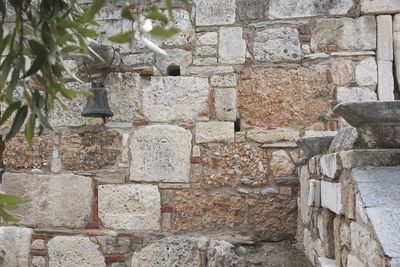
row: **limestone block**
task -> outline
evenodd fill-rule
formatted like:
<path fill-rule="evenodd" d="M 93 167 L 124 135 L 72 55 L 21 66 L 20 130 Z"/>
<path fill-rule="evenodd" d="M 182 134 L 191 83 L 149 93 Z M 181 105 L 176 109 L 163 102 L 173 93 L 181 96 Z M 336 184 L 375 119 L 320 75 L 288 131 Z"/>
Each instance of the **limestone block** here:
<path fill-rule="evenodd" d="M 99 218 L 105 227 L 114 229 L 133 230 L 145 231 L 150 230 L 160 230 L 160 194 L 156 185 L 131 184 L 129 185 L 100 185 L 98 189 Z"/>
<path fill-rule="evenodd" d="M 358 64 L 355 69 L 355 77 L 358 85 L 361 86 L 375 86 L 377 83 L 377 66 L 376 61 L 374 57 L 367 57 Z"/>
<path fill-rule="evenodd" d="M 335 15 L 345 15 L 352 8 L 354 4 L 352 0 L 342 0 L 336 1 L 322 0 L 305 0 L 301 1 L 291 0 L 271 0 L 269 10 L 269 17 L 273 19 L 291 18 L 306 17 L 318 16 Z"/>
<path fill-rule="evenodd" d="M 270 163 L 270 167 L 274 176 L 279 177 L 285 176 L 289 176 L 293 174 L 295 167 L 294 163 L 293 162 L 287 152 L 283 150 L 279 150 L 272 153 L 272 158 Z"/>
<path fill-rule="evenodd" d="M 195 136 L 195 140 L 198 144 L 202 143 L 217 142 L 234 142 L 234 122 L 225 122 L 211 121 L 209 122 L 200 122 L 196 123 Z"/>
<path fill-rule="evenodd" d="M 210 57 L 218 55 L 217 54 L 217 49 L 215 47 L 209 46 L 196 46 L 193 53 L 194 56 L 198 56 L 202 57 L 206 56 Z"/>
<path fill-rule="evenodd" d="M 338 177 L 341 173 L 342 167 L 341 169 L 341 164 L 339 156 L 337 153 L 332 153 L 334 154 L 330 154 L 321 156 L 320 161 L 321 170 L 322 174 L 328 177 L 333 179 Z"/>
<path fill-rule="evenodd" d="M 349 254 L 347 258 L 347 266 L 358 267 L 366 267 L 366 265 L 355 256 L 351 254 Z"/>
<path fill-rule="evenodd" d="M 90 241 L 89 237 L 77 236 L 56 236 L 48 242 L 49 266 L 56 267 L 62 267 L 66 266 L 75 267 L 90 267 L 94 266 L 105 267 L 106 265 L 105 260 L 98 248 L 98 245 Z"/>
<path fill-rule="evenodd" d="M 168 66 L 174 65 L 175 66 L 179 66 L 182 74 L 182 72 L 184 72 L 186 68 L 190 66 L 192 62 L 192 54 L 190 51 L 174 48 L 176 49 L 168 49 L 164 50 L 168 53 L 168 57 L 160 54 L 156 54 L 155 57 L 155 65 L 157 69 L 162 73 L 160 74 L 166 75 Z"/>
<path fill-rule="evenodd" d="M 234 73 L 230 73 L 228 74 L 220 74 L 210 77 L 210 85 L 214 87 L 236 87 L 237 83 L 236 74 Z"/>
<path fill-rule="evenodd" d="M 30 200 L 15 211 L 15 215 L 20 218 L 20 223 L 36 225 L 40 224 L 44 226 L 83 227 L 86 223 L 91 214 L 92 194 L 92 183 L 91 178 L 71 174 L 53 175 L 45 175 L 17 173 L 6 173 L 3 178 L 3 189 L 6 193 L 24 197 Z"/>
<path fill-rule="evenodd" d="M 33 256 L 32 259 L 32 267 L 46 267 L 46 261 L 44 257 L 38 256 Z"/>
<path fill-rule="evenodd" d="M 154 57 L 156 53 L 136 53 L 134 54 L 128 54 L 124 55 L 121 59 L 122 60 L 121 65 L 123 66 L 121 66 L 124 70 L 129 69 L 127 70 L 138 68 L 147 66 L 151 66 L 155 61 Z"/>
<path fill-rule="evenodd" d="M 337 214 L 343 214 L 342 194 L 341 189 L 341 183 L 334 183 L 323 181 L 321 181 L 321 206 L 329 209 Z"/>
<path fill-rule="evenodd" d="M 330 64 L 330 68 L 329 68 L 333 83 L 337 85 L 345 85 L 351 83 L 353 79 L 353 68 L 352 61 L 350 60 L 335 60 Z"/>
<path fill-rule="evenodd" d="M 197 244 L 197 240 L 195 238 L 181 237 L 167 237 L 151 244 L 133 253 L 131 265 L 132 267 L 143 266 L 175 266 L 196 267 L 201 265 L 201 259 Z"/>
<path fill-rule="evenodd" d="M 215 115 L 218 120 L 229 121 L 235 121 L 237 116 L 237 99 L 236 88 L 226 88 L 222 89 L 216 89 L 215 92 Z"/>
<path fill-rule="evenodd" d="M 218 41 L 218 33 L 216 32 L 207 32 L 203 33 L 197 33 L 196 38 L 196 44 L 197 46 L 206 45 L 217 45 Z"/>
<path fill-rule="evenodd" d="M 244 21 L 249 20 L 262 20 L 266 15 L 266 11 L 268 6 L 268 2 L 263 0 L 254 0 L 250 1 L 246 0 L 237 0 L 236 3 L 239 15 L 240 20 Z"/>
<path fill-rule="evenodd" d="M 219 30 L 219 63 L 237 64 L 241 64 L 245 62 L 246 48 L 246 42 L 242 37 L 243 31 L 241 27 L 221 27 Z"/>
<path fill-rule="evenodd" d="M 400 11 L 400 4 L 398 1 L 388 0 L 361 0 L 361 12 L 364 14 L 388 14 L 399 13 Z"/>
<path fill-rule="evenodd" d="M 381 101 L 389 101 L 394 100 L 394 84 L 393 69 L 393 65 L 392 61 L 378 60 L 378 86 L 377 90 L 378 98 Z"/>
<path fill-rule="evenodd" d="M 228 0 L 224 1 L 214 0 L 195 0 L 196 10 L 196 26 L 202 26 L 223 25 L 227 25 L 235 23 L 235 13 L 236 11 L 235 0 Z"/>
<path fill-rule="evenodd" d="M 189 77 L 153 77 L 149 86 L 143 87 L 143 114 L 151 121 L 161 122 L 178 121 L 185 121 L 194 120 L 202 111 L 207 111 L 208 107 L 207 103 L 210 89 L 207 79 L 203 78 Z"/>
<path fill-rule="evenodd" d="M 3 267 L 29 266 L 30 247 L 31 243 L 31 237 L 33 230 L 29 228 L 16 227 L 12 226 L 10 227 L 0 227 L 0 253 L 2 250 L 5 254 L 4 262 L 0 265 Z"/>
<path fill-rule="evenodd" d="M 349 126 L 351 127 L 346 127 L 341 130 L 334 138 L 329 148 L 329 152 L 331 153 L 354 149 L 356 145 L 359 137 L 359 136 L 356 128 Z"/>
<path fill-rule="evenodd" d="M 336 267 L 336 261 L 325 257 L 319 257 L 318 260 L 319 266 L 324 267 Z"/>
<path fill-rule="evenodd" d="M 297 29 L 286 27 L 281 27 L 279 28 L 268 28 L 262 31 L 256 32 L 254 40 L 254 56 L 257 61 L 276 62 L 290 61 L 295 62 L 300 61 L 302 56 L 301 48 L 299 38 L 299 34 Z"/>
<path fill-rule="evenodd" d="M 198 66 L 207 66 L 217 64 L 217 59 L 213 57 L 208 57 L 206 58 L 197 58 L 193 59 L 193 65 Z"/>
<path fill-rule="evenodd" d="M 394 52 L 394 56 L 396 67 L 396 75 L 398 83 L 399 85 L 400 83 L 400 14 L 398 14 L 394 16 L 393 25 L 393 38 Z"/>
<path fill-rule="evenodd" d="M 312 21 L 311 32 L 312 30 L 311 47 L 312 51 L 325 51 L 328 45 L 336 45 L 339 50 L 375 50 L 376 46 L 376 21 L 374 16 L 364 16 L 357 19 L 343 18 L 316 19 Z"/>
<path fill-rule="evenodd" d="M 364 149 L 357 150 L 345 151 L 340 152 L 340 156 L 343 168 L 348 169 L 363 166 L 367 166 L 372 165 L 376 167 L 381 166 L 393 166 L 400 165 L 400 149 L 376 149 L 372 150 Z"/>
<path fill-rule="evenodd" d="M 377 59 L 380 60 L 393 61 L 393 48 L 392 17 L 391 15 L 381 15 L 377 17 Z"/>
<path fill-rule="evenodd" d="M 338 87 L 337 90 L 337 99 L 338 103 L 347 102 L 369 101 L 376 101 L 377 99 L 377 94 L 373 91 L 370 89 L 366 87 Z"/>
<path fill-rule="evenodd" d="M 189 67 L 183 74 L 188 76 L 199 77 L 210 77 L 217 74 L 223 74 L 235 72 L 232 66 L 203 66 L 199 67 L 195 66 L 196 67 Z"/>
<path fill-rule="evenodd" d="M 247 131 L 247 138 L 248 138 L 253 141 L 260 143 L 273 143 L 283 141 L 296 141 L 299 137 L 299 131 L 294 129 L 278 129 L 268 130 L 261 128 L 256 127 Z"/>
<path fill-rule="evenodd" d="M 130 147 L 132 160 L 131 167 L 130 180 L 136 181 L 177 182 L 189 182 L 190 164 L 191 144 L 192 136 L 190 131 L 184 129 L 176 126 L 160 125 L 152 125 L 136 130 L 132 135 Z"/>

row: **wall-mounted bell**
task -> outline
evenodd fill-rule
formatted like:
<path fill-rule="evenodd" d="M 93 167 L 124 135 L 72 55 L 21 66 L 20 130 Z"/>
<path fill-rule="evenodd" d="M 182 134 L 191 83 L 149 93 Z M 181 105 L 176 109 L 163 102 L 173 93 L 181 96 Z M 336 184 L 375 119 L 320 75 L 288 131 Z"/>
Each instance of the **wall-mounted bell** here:
<path fill-rule="evenodd" d="M 103 83 L 95 82 L 94 83 L 93 81 L 91 91 L 92 95 L 87 98 L 87 103 L 81 115 L 85 117 L 99 117 L 103 118 L 104 121 L 106 119 L 105 118 L 114 116 L 114 113 L 112 112 L 108 103 L 107 93 L 104 87 Z"/>

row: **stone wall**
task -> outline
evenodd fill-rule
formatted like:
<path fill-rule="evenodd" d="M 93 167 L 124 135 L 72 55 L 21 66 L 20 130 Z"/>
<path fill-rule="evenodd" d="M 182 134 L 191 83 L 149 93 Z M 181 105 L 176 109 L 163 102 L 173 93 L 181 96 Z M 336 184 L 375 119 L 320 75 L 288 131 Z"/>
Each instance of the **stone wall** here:
<path fill-rule="evenodd" d="M 111 1 L 98 17 L 102 56 L 107 60 L 113 59 L 111 72 L 104 79 L 111 107 L 115 115 L 104 124 L 100 120 L 83 118 L 80 114 L 85 104 L 84 99 L 67 103 L 70 111 L 56 110 L 50 120 L 57 129 L 36 139 L 32 151 L 25 147 L 22 134 L 5 145 L 4 160 L 7 173 L 3 176 L 2 189 L 6 192 L 26 197 L 32 200 L 17 211 L 20 228 L 4 227 L 0 237 L 12 240 L 6 248 L 6 267 L 32 262 L 32 266 L 87 266 L 141 266 L 139 262 L 177 261 L 184 266 L 205 266 L 207 260 L 211 265 L 213 253 L 206 254 L 210 248 L 217 250 L 221 245 L 187 237 L 192 234 L 230 237 L 238 242 L 276 241 L 294 238 L 296 232 L 299 159 L 301 155 L 295 141 L 302 136 L 332 135 L 343 123 L 330 110 L 338 102 L 394 98 L 396 84 L 393 74 L 393 57 L 379 57 L 391 49 L 386 47 L 388 15 L 381 19 L 374 14 L 400 12 L 400 5 L 391 1 L 379 1 L 253 0 L 201 0 L 192 8 L 174 4 L 175 25 L 183 31 L 173 39 L 157 42 L 170 56 L 164 57 L 147 50 L 140 42 L 131 46 L 113 45 L 106 38 L 129 28 L 126 21 L 119 19 L 119 9 L 123 1 Z M 103 78 L 101 64 L 90 67 L 92 77 Z M 81 74 L 85 73 L 81 61 L 70 59 L 71 63 Z M 193 255 L 170 255 L 169 248 L 180 251 L 193 251 Z M 91 87 L 71 81 L 68 86 L 78 89 Z M 20 244 L 16 258 L 8 251 L 15 251 L 16 243 Z M 187 236 L 177 241 L 171 234 Z"/>

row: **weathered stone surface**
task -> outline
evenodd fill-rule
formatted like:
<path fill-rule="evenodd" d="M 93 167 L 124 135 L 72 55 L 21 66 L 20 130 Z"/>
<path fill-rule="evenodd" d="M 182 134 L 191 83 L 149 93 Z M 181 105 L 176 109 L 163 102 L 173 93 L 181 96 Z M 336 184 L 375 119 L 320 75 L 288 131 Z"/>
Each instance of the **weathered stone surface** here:
<path fill-rule="evenodd" d="M 274 62 L 285 62 L 289 61 L 296 62 L 301 60 L 302 54 L 300 46 L 299 35 L 298 30 L 294 28 L 284 27 L 279 28 L 268 28 L 262 31 L 256 32 L 254 39 L 254 54 L 255 60 L 259 61 Z"/>
<path fill-rule="evenodd" d="M 233 24 L 235 21 L 235 13 L 236 11 L 235 0 L 229 0 L 222 2 L 218 0 L 195 0 L 196 8 L 196 26 L 201 26 L 222 25 Z"/>
<path fill-rule="evenodd" d="M 321 16 L 332 15 L 345 15 L 352 8 L 354 4 L 352 0 L 344 0 L 334 1 L 324 0 L 320 1 L 316 0 L 305 0 L 301 1 L 291 0 L 270 0 L 269 13 L 269 17 L 273 19 L 291 18 L 304 17 Z"/>
<path fill-rule="evenodd" d="M 200 266 L 201 260 L 200 253 L 198 249 L 196 238 L 184 237 L 167 237 L 149 245 L 133 253 L 131 265 L 132 267 L 143 266 L 180 266 L 195 267 Z"/>
<path fill-rule="evenodd" d="M 376 47 L 376 21 L 374 16 L 366 16 L 356 19 L 347 18 L 335 19 L 315 19 L 312 23 L 312 29 L 311 47 L 312 51 L 325 51 L 328 45 L 336 45 L 339 50 L 374 50 Z"/>
<path fill-rule="evenodd" d="M 330 145 L 333 139 L 333 136 L 323 136 L 319 137 L 308 137 L 302 138 L 297 141 L 296 142 L 300 148 L 301 148 L 304 153 L 306 157 L 310 158 L 314 156 L 323 154 L 327 152 Z"/>
<path fill-rule="evenodd" d="M 14 138 L 7 142 L 5 142 L 5 150 L 3 153 L 2 157 L 6 170 L 10 172 L 19 170 L 24 169 L 50 169 L 50 158 L 52 149 L 52 145 L 51 136 L 47 134 L 40 136 L 35 137 L 32 144 L 32 149 L 29 149 L 26 139 L 24 134 L 17 134 Z"/>
<path fill-rule="evenodd" d="M 361 86 L 375 86 L 377 83 L 377 66 L 376 61 L 374 57 L 367 57 L 358 64 L 355 69 L 355 77 L 358 85 Z"/>
<path fill-rule="evenodd" d="M 240 20 L 254 20 L 263 19 L 266 14 L 266 11 L 268 6 L 268 2 L 263 0 L 237 0 L 236 3 L 239 15 Z"/>
<path fill-rule="evenodd" d="M 400 11 L 400 3 L 396 1 L 388 0 L 361 0 L 361 12 L 364 14 L 386 14 L 399 13 Z"/>
<path fill-rule="evenodd" d="M 33 256 L 32 259 L 32 267 L 46 267 L 46 261 L 44 257 L 40 256 Z"/>
<path fill-rule="evenodd" d="M 236 73 L 230 73 L 228 74 L 221 74 L 210 77 L 210 85 L 216 87 L 236 87 L 237 85 Z"/>
<path fill-rule="evenodd" d="M 393 28 L 392 21 L 392 16 L 390 15 L 381 15 L 376 18 L 377 24 L 377 59 L 380 60 L 393 61 L 393 34 L 392 30 Z"/>
<path fill-rule="evenodd" d="M 5 173 L 3 180 L 3 189 L 6 193 L 23 197 L 30 200 L 15 211 L 14 214 L 19 217 L 20 223 L 25 224 L 50 226 L 77 227 L 83 227 L 87 221 L 91 214 L 92 192 L 92 183 L 90 178 L 71 174 L 55 175 L 32 175 L 20 173 Z"/>
<path fill-rule="evenodd" d="M 136 130 L 132 137 L 130 147 L 132 160 L 130 170 L 130 180 L 135 181 L 148 181 L 177 182 L 189 182 L 190 165 L 191 145 L 192 136 L 190 131 L 184 129 L 176 126 L 160 125 L 152 125 Z"/>
<path fill-rule="evenodd" d="M 393 62 L 389 61 L 382 60 L 378 60 L 378 86 L 377 90 L 378 98 L 381 101 L 391 101 L 395 99 L 394 96 L 394 85 L 393 66 Z"/>
<path fill-rule="evenodd" d="M 332 153 L 334 154 L 323 155 L 320 159 L 321 173 L 326 176 L 333 179 L 338 177 L 341 173 L 342 169 L 340 159 L 338 154 L 336 153 Z"/>
<path fill-rule="evenodd" d="M 353 127 L 347 127 L 343 129 L 342 129 L 334 138 L 329 148 L 329 152 L 332 153 L 354 149 L 357 144 L 359 136 L 358 135 L 357 129 Z"/>
<path fill-rule="evenodd" d="M 174 230 L 177 231 L 213 230 L 224 229 L 235 229 L 243 224 L 245 216 L 245 197 L 242 197 L 235 194 L 197 190 L 182 190 L 176 191 L 175 200 L 175 207 L 176 211 L 174 221 Z"/>
<path fill-rule="evenodd" d="M 400 149 L 373 149 L 375 150 L 367 149 L 359 149 L 361 150 L 344 151 L 340 152 L 340 156 L 343 168 L 348 169 L 363 166 L 368 166 L 372 165 L 376 167 L 381 166 L 393 166 L 400 165 Z"/>
<path fill-rule="evenodd" d="M 103 256 L 98 249 L 98 245 L 90 241 L 89 237 L 77 236 L 56 236 L 48 242 L 49 266 L 60 267 L 68 266 L 75 267 L 88 267 L 97 266 L 101 267 L 106 266 L 105 260 Z"/>
<path fill-rule="evenodd" d="M 227 121 L 236 121 L 237 113 L 237 97 L 236 88 L 226 88 L 222 89 L 216 89 L 215 92 L 215 115 L 218 120 Z"/>
<path fill-rule="evenodd" d="M 219 145 L 206 145 L 203 150 L 202 157 L 203 166 L 202 185 L 210 187 L 218 187 L 227 186 L 236 187 L 240 185 L 255 186 L 261 186 L 266 185 L 270 182 L 267 176 L 268 172 L 268 163 L 269 163 L 267 151 L 259 146 L 254 144 L 249 144 L 239 143 L 241 144 Z"/>
<path fill-rule="evenodd" d="M 198 66 L 194 67 L 189 67 L 183 74 L 188 76 L 199 77 L 210 77 L 217 74 L 223 74 L 235 72 L 232 66 L 204 66 L 196 67 Z"/>
<path fill-rule="evenodd" d="M 293 174 L 295 167 L 295 166 L 292 160 L 286 151 L 282 150 L 279 150 L 272 153 L 272 157 L 270 163 L 270 167 L 272 172 L 275 177 L 289 176 Z"/>
<path fill-rule="evenodd" d="M 5 255 L 4 262 L 0 262 L 2 267 L 28 266 L 29 266 L 30 246 L 31 241 L 31 237 L 33 230 L 29 228 L 16 227 L 10 226 L 12 227 L 0 227 L 0 249 Z"/>
<path fill-rule="evenodd" d="M 217 54 L 218 53 L 216 48 L 215 47 L 207 46 L 200 46 L 196 47 L 193 53 L 194 56 L 203 57 L 207 57 L 205 56 L 211 57 L 215 57 Z"/>
<path fill-rule="evenodd" d="M 105 227 L 114 229 L 133 230 L 138 230 L 142 231 L 149 230 L 160 230 L 160 194 L 156 185 L 134 184 L 131 185 L 100 185 L 98 191 L 98 195 L 99 217 Z"/>
<path fill-rule="evenodd" d="M 353 70 L 352 61 L 350 60 L 335 60 L 330 64 L 330 68 L 329 68 L 331 76 L 332 76 L 332 82 L 337 85 L 345 85 L 351 83 L 353 79 Z"/>
<path fill-rule="evenodd" d="M 350 223 L 351 237 L 351 249 L 362 262 L 368 264 L 368 266 L 384 266 L 383 258 L 380 256 L 381 252 L 380 246 L 374 239 L 371 235 L 363 226 L 356 222 Z"/>
<path fill-rule="evenodd" d="M 73 130 L 62 132 L 60 136 L 60 145 L 59 150 L 62 164 L 64 169 L 69 170 L 94 170 L 115 165 L 118 157 L 122 151 L 121 145 L 122 143 L 122 139 L 121 134 L 114 130 L 106 130 L 101 127 L 92 127 L 90 128 Z"/>
<path fill-rule="evenodd" d="M 256 127 L 247 131 L 247 138 L 253 141 L 260 143 L 273 143 L 285 141 L 289 141 L 291 142 L 296 141 L 299 137 L 299 132 L 298 130 L 290 129 L 279 129 L 267 130 L 260 128 Z"/>
<path fill-rule="evenodd" d="M 239 111 L 242 122 L 250 125 L 267 128 L 278 127 L 292 127 L 310 125 L 317 121 L 321 116 L 325 114 L 329 106 L 332 88 L 328 84 L 324 73 L 319 73 L 307 68 L 303 68 L 288 70 L 272 68 L 258 68 L 251 70 L 252 79 L 240 79 L 238 87 L 238 93 Z"/>
<path fill-rule="evenodd" d="M 234 142 L 234 122 L 225 122 L 211 121 L 209 122 L 200 122 L 196 123 L 195 136 L 195 140 L 198 144 L 202 143 L 217 142 Z"/>
<path fill-rule="evenodd" d="M 206 32 L 202 33 L 198 33 L 196 36 L 197 38 L 196 42 L 196 45 L 217 45 L 218 41 L 218 33 L 216 32 Z"/>
<path fill-rule="evenodd" d="M 337 90 L 337 99 L 338 103 L 347 102 L 369 101 L 375 101 L 377 100 L 377 96 L 375 92 L 370 89 L 366 87 L 338 87 Z"/>
<path fill-rule="evenodd" d="M 351 254 L 349 254 L 347 258 L 347 266 L 362 267 L 366 267 L 366 265 L 362 262 L 355 256 Z"/>
<path fill-rule="evenodd" d="M 164 50 L 168 53 L 168 57 L 160 54 L 156 54 L 155 57 L 156 60 L 155 63 L 156 68 L 162 73 L 160 74 L 166 75 L 168 66 L 174 65 L 180 67 L 181 72 L 184 72 L 187 67 L 189 67 L 192 62 L 192 53 L 189 51 L 181 49 L 168 49 Z"/>
<path fill-rule="evenodd" d="M 114 116 L 109 120 L 116 121 L 132 121 L 136 117 L 140 115 L 140 96 L 141 92 L 140 85 L 140 78 L 138 73 L 109 73 L 105 81 L 104 85 L 107 91 L 110 107 L 114 114 Z"/>
<path fill-rule="evenodd" d="M 133 70 L 153 66 L 151 65 L 155 63 L 155 58 L 154 60 L 155 54 L 153 53 L 135 53 L 133 54 L 127 54 L 121 57 L 121 64 L 119 67 L 124 70 Z"/>
<path fill-rule="evenodd" d="M 336 261 L 325 257 L 319 257 L 318 260 L 319 266 L 324 267 L 336 267 Z"/>
<path fill-rule="evenodd" d="M 343 213 L 343 207 L 342 200 L 341 187 L 342 189 L 341 183 L 332 183 L 324 181 L 321 181 L 321 206 L 329 209 L 339 215 Z"/>
<path fill-rule="evenodd" d="M 246 41 L 242 38 L 243 32 L 242 27 L 221 27 L 219 30 L 219 63 L 236 64 L 241 64 L 245 62 L 246 48 Z"/>
<path fill-rule="evenodd" d="M 202 111 L 207 111 L 208 107 L 207 103 L 210 89 L 207 79 L 191 77 L 153 77 L 150 85 L 143 88 L 143 114 L 151 121 L 163 122 L 174 121 L 185 121 L 194 120 Z"/>
<path fill-rule="evenodd" d="M 393 38 L 394 54 L 394 58 L 396 66 L 396 71 L 397 83 L 400 84 L 400 14 L 398 14 L 394 16 L 393 25 Z"/>
<path fill-rule="evenodd" d="M 141 240 L 138 240 L 134 238 L 127 236 L 119 236 L 119 237 L 115 235 L 116 231 L 109 231 L 112 233 L 109 235 L 101 235 L 89 238 L 92 239 L 90 240 L 98 244 L 103 254 L 122 254 L 129 253 L 131 250 L 131 246 L 137 243 L 140 243 Z"/>

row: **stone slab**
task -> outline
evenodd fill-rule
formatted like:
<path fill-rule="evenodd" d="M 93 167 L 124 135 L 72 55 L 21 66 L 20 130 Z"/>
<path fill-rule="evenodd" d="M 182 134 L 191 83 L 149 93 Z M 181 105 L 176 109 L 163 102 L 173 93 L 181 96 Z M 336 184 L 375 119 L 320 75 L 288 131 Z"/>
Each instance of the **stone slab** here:
<path fill-rule="evenodd" d="M 3 179 L 3 190 L 7 193 L 27 198 L 31 201 L 25 203 L 13 213 L 20 219 L 19 223 L 24 224 L 63 227 L 84 227 L 91 215 L 92 193 L 92 182 L 90 177 L 79 176 L 71 174 L 53 175 L 23 174 L 25 173 L 5 173 Z"/>
<path fill-rule="evenodd" d="M 125 185 L 113 185 L 99 185 L 98 190 L 98 197 L 99 217 L 101 221 L 106 228 L 126 230 L 135 230 L 139 231 L 156 230 L 160 230 L 160 194 L 156 185 L 135 184 Z"/>
<path fill-rule="evenodd" d="M 261 128 L 256 127 L 247 131 L 247 132 L 246 136 L 251 140 L 260 143 L 273 143 L 285 141 L 289 141 L 291 142 L 296 141 L 299 137 L 299 131 L 295 129 L 277 129 L 269 130 Z"/>
<path fill-rule="evenodd" d="M 364 14 L 388 14 L 399 13 L 400 11 L 400 3 L 396 1 L 390 0 L 361 0 L 361 12 Z"/>
<path fill-rule="evenodd" d="M 350 127 L 343 128 L 333 139 L 333 140 L 329 148 L 329 152 L 332 153 L 337 152 L 354 149 L 357 144 L 358 138 L 359 138 L 358 133 L 356 128 L 350 126 Z"/>
<path fill-rule="evenodd" d="M 381 15 L 376 17 L 377 23 L 377 59 L 380 60 L 393 61 L 393 35 L 392 31 L 393 27 L 392 20 L 392 16 L 390 15 Z"/>
<path fill-rule="evenodd" d="M 338 103 L 347 102 L 372 101 L 376 101 L 377 99 L 377 94 L 373 91 L 367 87 L 338 87 L 337 90 L 337 99 Z"/>
<path fill-rule="evenodd" d="M 394 96 L 394 85 L 393 66 L 393 62 L 389 61 L 382 60 L 378 60 L 378 86 L 377 90 L 378 98 L 381 101 L 391 101 L 395 99 Z"/>
<path fill-rule="evenodd" d="M 67 266 L 72 267 L 94 267 L 92 266 L 105 267 L 106 265 L 105 260 L 99 249 L 98 245 L 90 241 L 90 237 L 76 236 L 57 236 L 50 240 L 49 240 L 47 245 L 48 249 L 49 261 L 49 266 L 56 267 L 63 267 Z"/>
<path fill-rule="evenodd" d="M 208 110 L 208 99 L 210 87 L 207 79 L 203 78 L 189 77 L 157 77 L 152 79 L 150 85 L 143 88 L 143 114 L 151 121 L 159 122 L 182 121 L 188 121 L 193 120 L 203 112 Z"/>
<path fill-rule="evenodd" d="M 224 1 L 214 0 L 195 0 L 196 12 L 196 26 L 204 26 L 223 25 L 227 25 L 235 23 L 235 13 L 236 11 L 235 0 L 228 0 Z"/>
<path fill-rule="evenodd" d="M 196 123 L 195 136 L 195 141 L 199 144 L 203 143 L 216 142 L 234 142 L 234 122 L 225 122 L 211 121 L 209 122 L 200 122 Z"/>
<path fill-rule="evenodd" d="M 215 92 L 215 115 L 218 120 L 227 121 L 236 121 L 237 115 L 237 97 L 236 88 L 225 88 L 221 89 L 216 89 Z"/>
<path fill-rule="evenodd" d="M 355 69 L 355 77 L 358 85 L 363 86 L 375 86 L 377 83 L 377 65 L 376 61 L 374 57 L 368 57 L 364 59 L 359 63 L 358 63 Z"/>
<path fill-rule="evenodd" d="M 398 84 L 400 84 L 400 14 L 398 14 L 394 16 L 393 25 L 393 37 L 394 55 L 394 59 L 396 66 L 396 75 Z"/>
<path fill-rule="evenodd" d="M 2 251 L 5 255 L 4 262 L 0 263 L 2 267 L 29 266 L 29 262 L 31 242 L 31 237 L 33 230 L 29 228 L 26 228 L 10 226 L 11 227 L 0 227 L 0 255 Z"/>
<path fill-rule="evenodd" d="M 341 160 L 343 168 L 348 169 L 364 166 L 373 166 L 377 167 L 382 166 L 393 166 L 400 165 L 400 149 L 360 149 L 358 150 L 343 151 L 339 153 Z"/>
<path fill-rule="evenodd" d="M 246 50 L 246 43 L 242 36 L 243 34 L 243 29 L 240 27 L 221 27 L 219 30 L 219 47 L 218 51 L 219 55 L 219 63 L 232 64 L 241 64 L 245 62 Z"/>
<path fill-rule="evenodd" d="M 337 178 L 341 173 L 342 169 L 340 159 L 338 154 L 336 153 L 332 153 L 334 154 L 330 154 L 321 156 L 320 161 L 321 173 L 326 176 L 332 179 Z"/>
<path fill-rule="evenodd" d="M 341 183 L 332 183 L 324 181 L 321 181 L 321 206 L 329 209 L 337 214 L 343 214 L 342 192 L 341 191 L 342 188 Z"/>
<path fill-rule="evenodd" d="M 190 164 L 191 144 L 192 136 L 190 131 L 184 129 L 176 126 L 160 125 L 151 125 L 137 130 L 133 133 L 130 146 L 131 154 L 130 180 L 135 181 L 160 182 L 189 182 Z"/>

